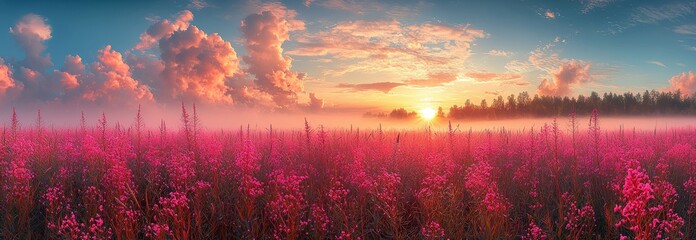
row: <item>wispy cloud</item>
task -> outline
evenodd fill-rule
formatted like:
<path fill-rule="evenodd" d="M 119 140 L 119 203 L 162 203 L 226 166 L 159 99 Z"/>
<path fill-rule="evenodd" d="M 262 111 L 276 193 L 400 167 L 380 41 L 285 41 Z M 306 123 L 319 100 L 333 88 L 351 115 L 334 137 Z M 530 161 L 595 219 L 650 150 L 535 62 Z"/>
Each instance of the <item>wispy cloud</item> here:
<path fill-rule="evenodd" d="M 430 87 L 441 86 L 448 83 L 452 82 L 456 80 L 457 75 L 454 73 L 440 72 L 442 73 L 429 73 L 426 78 L 416 79 L 410 79 L 403 82 L 411 86 Z"/>
<path fill-rule="evenodd" d="M 678 26 L 673 30 L 677 33 L 691 35 L 696 35 L 696 24 L 692 24 L 688 25 L 682 25 Z"/>
<path fill-rule="evenodd" d="M 514 52 L 493 49 L 486 53 L 487 55 L 501 57 L 509 57 L 515 54 L 514 53 Z"/>
<path fill-rule="evenodd" d="M 694 13 L 696 9 L 696 3 L 692 2 L 680 2 L 676 3 L 665 4 L 658 6 L 648 6 L 640 7 L 635 10 L 631 16 L 631 20 L 635 22 L 642 23 L 654 23 L 667 20 L 671 21 L 688 16 Z"/>
<path fill-rule="evenodd" d="M 470 54 L 471 44 L 477 39 L 485 37 L 486 33 L 482 30 L 473 28 L 468 25 L 449 25 L 438 23 L 428 23 L 407 25 L 395 20 L 387 20 L 367 21 L 359 20 L 338 23 L 329 30 L 307 34 L 297 38 L 298 46 L 287 52 L 291 55 L 300 56 L 324 57 L 340 65 L 324 71 L 326 75 L 337 76 L 353 72 L 389 72 L 401 75 L 414 72 L 448 71 L 459 68 Z"/>
<path fill-rule="evenodd" d="M 348 89 L 354 91 L 379 91 L 384 93 L 388 93 L 394 88 L 405 85 L 404 83 L 388 82 L 376 82 L 376 83 L 354 84 L 349 84 L 345 83 L 337 85 L 336 87 L 339 88 L 343 88 Z"/>
<path fill-rule="evenodd" d="M 522 78 L 523 77 L 519 74 L 511 73 L 501 73 L 487 72 L 484 71 L 480 72 L 470 72 L 466 73 L 466 76 L 480 82 L 498 81 L 502 81 L 515 80 Z"/>
<path fill-rule="evenodd" d="M 188 9 L 194 9 L 199 10 L 209 6 L 209 3 L 204 0 L 191 0 L 191 1 L 187 6 Z"/>
<path fill-rule="evenodd" d="M 653 60 L 654 61 L 648 61 L 648 63 L 656 65 L 661 67 L 666 68 L 667 66 L 663 63 L 662 62 Z"/>
<path fill-rule="evenodd" d="M 621 33 L 627 29 L 643 24 L 655 24 L 666 21 L 675 22 L 690 16 L 696 12 L 696 2 L 675 2 L 671 3 L 657 5 L 643 6 L 633 9 L 627 19 L 616 21 L 611 21 L 607 23 L 608 25 L 606 30 L 600 31 L 601 32 L 613 35 Z M 684 26 L 675 28 L 675 32 L 686 34 L 694 30 L 687 27 L 690 25 L 681 25 Z"/>
<path fill-rule="evenodd" d="M 613 3 L 621 1 L 622 0 L 581 0 L 583 7 L 581 11 L 584 13 L 589 13 L 591 10 L 605 7 Z"/>

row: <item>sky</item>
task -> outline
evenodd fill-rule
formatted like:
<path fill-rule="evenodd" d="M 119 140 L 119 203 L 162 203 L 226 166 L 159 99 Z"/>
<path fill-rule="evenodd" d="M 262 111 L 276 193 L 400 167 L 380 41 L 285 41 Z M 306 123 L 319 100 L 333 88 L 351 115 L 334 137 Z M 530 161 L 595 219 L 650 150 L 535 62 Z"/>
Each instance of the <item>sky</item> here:
<path fill-rule="evenodd" d="M 685 96 L 696 90 L 696 1 L 563 0 L 555 1 L 367 1 L 357 0 L 239 1 L 187 0 L 123 1 L 0 1 L 0 105 L 27 109 L 115 109 L 143 105 L 175 110 L 184 102 L 215 109 L 233 109 L 260 112 L 330 113 L 343 112 L 380 112 L 402 107 L 414 111 L 429 107 L 462 105 L 467 98 L 475 102 L 525 91 L 533 95 L 574 96 L 593 92 L 642 92 L 646 90 L 681 91 Z"/>

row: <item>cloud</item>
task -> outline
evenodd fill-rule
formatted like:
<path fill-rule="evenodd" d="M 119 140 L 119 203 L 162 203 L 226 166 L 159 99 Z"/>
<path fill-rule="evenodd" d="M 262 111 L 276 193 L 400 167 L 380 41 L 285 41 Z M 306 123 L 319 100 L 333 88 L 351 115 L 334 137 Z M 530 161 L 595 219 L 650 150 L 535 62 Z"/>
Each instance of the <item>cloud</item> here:
<path fill-rule="evenodd" d="M 306 74 L 291 71 L 292 58 L 283 54 L 282 44 L 289 39 L 289 32 L 304 29 L 304 22 L 296 19 L 297 12 L 290 10 L 279 4 L 267 4 L 260 7 L 260 12 L 247 16 L 242 22 L 241 27 L 248 55 L 243 57 L 245 63 L 249 66 L 248 72 L 256 77 L 255 83 L 258 88 L 272 95 L 275 103 L 281 107 L 294 106 L 297 102 L 297 94 L 303 91 L 303 80 Z"/>
<path fill-rule="evenodd" d="M 631 16 L 631 20 L 640 23 L 654 23 L 667 20 L 672 21 L 689 16 L 689 15 L 693 14 L 696 9 L 696 3 L 692 2 L 678 2 L 674 3 L 666 4 L 659 6 L 648 6 L 640 7 L 635 10 Z"/>
<path fill-rule="evenodd" d="M 502 50 L 491 50 L 485 54 L 498 57 L 509 57 L 513 55 L 515 53 Z"/>
<path fill-rule="evenodd" d="M 186 8 L 199 10 L 204 8 L 210 5 L 208 3 L 204 0 L 191 0 L 191 2 L 186 6 L 188 7 Z"/>
<path fill-rule="evenodd" d="M 452 26 L 438 23 L 430 23 L 411 25 L 405 25 L 395 20 L 385 20 L 367 21 L 360 20 L 341 22 L 327 30 L 303 35 L 297 39 L 298 46 L 287 53 L 298 56 L 321 56 L 337 63 L 339 67 L 326 70 L 324 74 L 334 76 L 338 76 L 354 72 L 388 72 L 400 74 L 416 71 L 424 72 L 437 71 L 447 71 L 459 68 L 469 56 L 471 45 L 475 40 L 486 36 L 484 31 L 465 25 Z"/>
<path fill-rule="evenodd" d="M 696 24 L 692 24 L 688 25 L 682 25 L 678 26 L 673 30 L 677 33 L 691 35 L 696 35 Z"/>
<path fill-rule="evenodd" d="M 648 61 L 648 63 L 653 64 L 664 68 L 668 67 L 665 64 L 659 61 Z"/>
<path fill-rule="evenodd" d="M 133 79 L 130 72 L 130 67 L 123 61 L 122 54 L 114 50 L 108 45 L 98 52 L 97 61 L 91 64 L 91 71 L 90 80 L 85 87 L 80 97 L 89 102 L 108 104 L 122 103 L 131 101 L 138 102 L 144 102 L 153 100 L 153 96 L 148 87 Z"/>
<path fill-rule="evenodd" d="M 305 0 L 304 3 L 305 7 L 309 7 L 314 0 Z"/>
<path fill-rule="evenodd" d="M 318 2 L 317 4 L 329 9 L 334 9 L 346 11 L 356 14 L 360 15 L 364 14 L 368 11 L 379 11 L 385 7 L 380 4 L 373 1 L 349 0 L 327 0 Z"/>
<path fill-rule="evenodd" d="M 43 56 L 42 53 L 46 48 L 43 42 L 51 38 L 51 28 L 43 17 L 33 14 L 27 14 L 20 19 L 9 31 L 24 50 L 26 54 L 26 58 L 21 65 L 32 70 L 41 70 L 52 65 L 50 58 L 50 55 Z"/>
<path fill-rule="evenodd" d="M 340 88 L 344 88 L 349 89 L 353 91 L 380 91 L 384 93 L 388 93 L 394 88 L 405 85 L 404 83 L 386 82 L 375 82 L 377 83 L 355 84 L 340 84 L 335 87 Z"/>
<path fill-rule="evenodd" d="M 14 88 L 16 85 L 14 80 L 12 77 L 12 70 L 9 66 L 5 64 L 3 59 L 1 57 L 0 59 L 0 96 L 4 96 L 8 90 L 9 89 Z"/>
<path fill-rule="evenodd" d="M 546 13 L 545 11 L 544 16 L 548 19 L 555 19 L 557 14 L 550 10 L 546 10 Z"/>
<path fill-rule="evenodd" d="M 613 3 L 620 1 L 621 0 L 581 0 L 583 7 L 581 11 L 584 13 L 588 13 L 592 10 L 597 8 L 601 8 L 605 7 L 610 4 Z"/>
<path fill-rule="evenodd" d="M 466 74 L 466 76 L 480 82 L 486 82 L 495 80 L 496 81 L 503 81 L 514 80 L 522 78 L 522 76 L 518 74 L 512 73 L 501 73 L 487 72 L 483 71 L 485 72 L 470 72 Z"/>
<path fill-rule="evenodd" d="M 680 74 L 673 76 L 669 81 L 671 87 L 667 90 L 675 91 L 679 90 L 684 97 L 692 95 L 696 90 L 696 75 L 691 71 L 687 72 L 684 72 Z"/>
<path fill-rule="evenodd" d="M 428 73 L 427 78 L 417 79 L 412 79 L 404 81 L 405 84 L 413 86 L 428 87 L 442 86 L 443 85 L 452 82 L 456 80 L 457 74 L 453 73 L 441 72 L 439 73 Z"/>
<path fill-rule="evenodd" d="M 185 10 L 180 12 L 176 19 L 172 22 L 166 19 L 157 22 L 148 28 L 146 32 L 140 35 L 140 42 L 135 45 L 134 49 L 143 51 L 150 48 L 160 40 L 160 39 L 171 36 L 174 32 L 179 31 L 185 30 L 189 27 L 190 23 L 193 19 L 193 14 L 190 10 Z"/>
<path fill-rule="evenodd" d="M 322 109 L 324 106 L 324 100 L 316 97 L 315 93 L 309 93 L 309 96 L 310 100 L 308 106 L 311 110 L 313 110 Z"/>
<path fill-rule="evenodd" d="M 54 96 L 60 98 L 75 99 L 80 98 L 81 92 L 80 94 L 82 83 L 86 80 L 85 66 L 82 62 L 82 58 L 78 55 L 73 56 L 71 55 L 66 56 L 61 70 L 53 70 L 53 84 L 58 84 L 58 86 L 52 86 L 52 91 Z M 91 81 L 93 79 L 87 79 Z"/>
<path fill-rule="evenodd" d="M 78 76 L 76 75 L 65 72 L 55 70 L 54 73 L 56 77 L 59 81 L 62 86 L 66 89 L 73 89 L 77 88 L 80 84 L 79 83 Z"/>
<path fill-rule="evenodd" d="M 591 65 L 590 63 L 573 59 L 562 64 L 554 71 L 553 70 L 551 80 L 545 79 L 542 81 L 538 88 L 538 92 L 542 95 L 563 96 L 572 93 L 570 87 L 573 85 L 580 84 L 592 81 L 592 74 L 590 73 Z"/>
<path fill-rule="evenodd" d="M 230 89 L 227 85 L 228 80 L 239 72 L 239 60 L 230 43 L 224 40 L 216 33 L 209 35 L 194 26 L 190 26 L 186 30 L 174 32 L 171 36 L 162 38 L 159 43 L 159 47 L 161 54 L 161 60 L 163 64 L 162 81 L 151 84 L 158 89 L 158 97 L 163 100 L 203 101 L 209 103 L 233 103 L 232 97 L 227 93 Z"/>
<path fill-rule="evenodd" d="M 82 58 L 78 55 L 72 56 L 73 55 L 69 55 L 65 57 L 65 60 L 62 68 L 65 72 L 76 75 L 77 74 L 81 74 L 85 72 L 85 66 L 82 62 Z"/>

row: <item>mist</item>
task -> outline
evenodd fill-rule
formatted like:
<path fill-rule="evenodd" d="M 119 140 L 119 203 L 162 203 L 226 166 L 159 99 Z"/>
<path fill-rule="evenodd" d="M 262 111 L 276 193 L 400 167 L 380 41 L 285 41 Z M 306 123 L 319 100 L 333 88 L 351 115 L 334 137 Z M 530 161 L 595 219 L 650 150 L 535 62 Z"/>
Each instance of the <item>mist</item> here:
<path fill-rule="evenodd" d="M 541 129 L 545 124 L 552 125 L 554 118 L 525 118 L 498 120 L 459 120 L 437 119 L 429 122 L 419 118 L 408 120 L 394 120 L 363 117 L 360 111 L 335 111 L 327 110 L 312 112 L 303 111 L 293 112 L 266 112 L 255 109 L 214 106 L 195 106 L 201 126 L 209 131 L 236 129 L 240 127 L 261 130 L 271 127 L 278 129 L 304 129 L 305 119 L 313 127 L 323 127 L 329 129 L 348 129 L 352 128 L 375 129 L 381 128 L 388 131 L 404 131 L 429 129 L 433 131 L 447 131 L 450 122 L 453 129 L 460 131 L 501 130 L 499 129 L 514 130 Z M 16 112 L 21 127 L 33 127 L 37 122 L 38 109 L 41 111 L 41 121 L 43 126 L 49 128 L 64 129 L 75 128 L 81 126 L 81 117 L 83 113 L 87 127 L 96 126 L 103 113 L 106 117 L 108 125 L 112 127 L 118 124 L 122 127 L 127 128 L 133 125 L 138 110 L 138 106 L 128 106 L 119 108 L 79 107 L 54 103 L 49 105 L 17 108 Z M 602 130 L 615 130 L 619 129 L 644 131 L 663 130 L 677 128 L 696 129 L 696 117 L 690 116 L 617 116 L 605 117 L 599 116 L 599 124 Z M 146 129 L 158 129 L 163 121 L 169 129 L 178 129 L 181 124 L 181 104 L 151 104 L 141 106 L 141 112 Z M 12 107 L 5 106 L 0 108 L 0 125 L 9 126 L 12 115 Z M 589 116 L 576 116 L 576 124 L 580 131 L 588 129 Z M 560 117 L 557 124 L 560 129 L 565 130 L 570 128 L 570 118 Z M 193 104 L 186 104 L 186 108 L 190 116 L 193 117 Z"/>

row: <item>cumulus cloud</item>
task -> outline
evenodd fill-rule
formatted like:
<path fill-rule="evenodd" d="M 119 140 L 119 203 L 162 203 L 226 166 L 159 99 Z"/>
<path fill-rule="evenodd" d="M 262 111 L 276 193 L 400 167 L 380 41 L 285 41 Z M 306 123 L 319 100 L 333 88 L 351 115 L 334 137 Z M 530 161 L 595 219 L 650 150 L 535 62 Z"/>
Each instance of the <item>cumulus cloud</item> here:
<path fill-rule="evenodd" d="M 176 19 L 172 21 L 165 19 L 157 22 L 148 28 L 146 32 L 140 35 L 140 42 L 135 45 L 134 49 L 143 51 L 150 48 L 160 40 L 160 39 L 171 36 L 174 32 L 184 30 L 189 27 L 190 23 L 193 19 L 193 14 L 190 10 L 185 10 L 180 12 Z"/>
<path fill-rule="evenodd" d="M 591 64 L 587 62 L 576 60 L 570 60 L 560 65 L 556 70 L 552 72 L 552 76 L 551 80 L 545 79 L 542 81 L 538 88 L 539 94 L 544 95 L 562 96 L 570 94 L 572 92 L 570 88 L 573 85 L 589 82 L 592 80 L 592 76 L 590 72 Z"/>
<path fill-rule="evenodd" d="M 384 93 L 388 93 L 394 88 L 405 85 L 404 83 L 388 82 L 375 82 L 377 83 L 355 84 L 340 84 L 335 87 L 339 88 L 343 88 L 348 89 L 352 91 L 379 91 Z"/>
<path fill-rule="evenodd" d="M 555 19 L 557 14 L 554 12 L 550 10 L 546 10 L 546 13 L 545 11 L 544 16 L 548 19 Z"/>
<path fill-rule="evenodd" d="M 72 56 L 73 55 L 69 55 L 65 57 L 65 60 L 62 68 L 64 72 L 65 72 L 76 75 L 77 74 L 83 74 L 85 71 L 85 66 L 82 62 L 82 58 L 78 55 Z"/>
<path fill-rule="evenodd" d="M 329 75 L 336 76 L 354 72 L 389 72 L 398 74 L 417 71 L 428 72 L 433 70 L 438 71 L 459 68 L 470 54 L 470 48 L 473 41 L 486 36 L 484 31 L 473 28 L 468 25 L 457 25 L 453 26 L 436 23 L 430 23 L 411 25 L 406 25 L 394 20 L 383 20 L 369 21 L 359 20 L 341 22 L 325 31 L 306 34 L 297 39 L 298 47 L 288 52 L 292 55 L 303 56 L 321 56 L 338 63 L 340 67 L 327 70 L 323 73 Z"/>
<path fill-rule="evenodd" d="M 97 61 L 91 64 L 91 71 L 90 80 L 83 90 L 80 98 L 91 102 L 107 104 L 119 102 L 120 103 L 131 101 L 141 102 L 142 101 L 149 101 L 153 100 L 153 96 L 148 87 L 144 85 L 132 78 L 129 66 L 123 61 L 122 54 L 114 50 L 108 45 L 100 50 L 97 57 Z"/>
<path fill-rule="evenodd" d="M 696 90 L 696 75 L 691 71 L 685 72 L 674 76 L 669 80 L 670 86 L 669 90 L 674 91 L 679 90 L 684 97 L 692 95 Z"/>
<path fill-rule="evenodd" d="M 480 72 L 467 72 L 466 76 L 480 82 L 497 81 L 504 81 L 520 79 L 522 76 L 518 74 L 512 73 L 498 73 L 482 71 Z"/>
<path fill-rule="evenodd" d="M 291 71 L 292 58 L 283 54 L 282 44 L 289 39 L 289 32 L 304 29 L 304 22 L 295 18 L 297 14 L 294 10 L 290 10 L 279 4 L 267 4 L 260 7 L 260 12 L 247 16 L 242 22 L 241 26 L 248 55 L 242 58 L 249 67 L 248 72 L 256 77 L 255 83 L 258 88 L 272 95 L 275 103 L 281 107 L 294 106 L 297 102 L 297 94 L 303 91 L 303 80 L 306 74 Z"/>
<path fill-rule="evenodd" d="M 443 85 L 452 82 L 456 80 L 457 74 L 453 73 L 443 72 L 438 73 L 429 73 L 426 78 L 418 79 L 411 79 L 404 81 L 405 84 L 413 86 L 428 87 L 442 86 Z"/>
<path fill-rule="evenodd" d="M 87 76 L 85 66 L 82 62 L 82 58 L 78 55 L 73 56 L 68 54 L 65 58 L 63 65 L 60 70 L 54 70 L 49 82 L 51 95 L 55 98 L 51 100 L 72 100 L 81 99 L 81 95 L 84 88 L 82 88 L 83 82 L 93 80 L 91 76 Z"/>
<path fill-rule="evenodd" d="M 52 65 L 50 58 L 50 55 L 42 55 L 46 48 L 43 42 L 51 38 L 51 28 L 43 17 L 33 14 L 29 14 L 22 17 L 9 31 L 24 50 L 27 58 L 23 61 L 22 66 L 34 70 L 42 70 Z"/>
<path fill-rule="evenodd" d="M 5 64 L 3 59 L 1 57 L 0 59 L 0 96 L 4 96 L 8 90 L 8 89 L 13 88 L 16 86 L 14 79 L 12 77 L 12 70 L 9 66 Z"/>
<path fill-rule="evenodd" d="M 310 100 L 308 104 L 308 107 L 312 110 L 322 109 L 324 106 L 324 100 L 316 97 L 315 93 L 309 93 L 309 96 Z"/>
<path fill-rule="evenodd" d="M 66 89 L 74 89 L 78 87 L 79 83 L 78 76 L 65 72 L 55 70 L 54 73 L 61 85 Z"/>
<path fill-rule="evenodd" d="M 158 88 L 160 98 L 170 100 L 199 100 L 211 103 L 233 103 L 232 97 L 227 93 L 230 89 L 227 85 L 228 80 L 239 72 L 239 60 L 230 43 L 224 40 L 216 33 L 209 35 L 193 25 L 184 30 L 175 32 L 169 36 L 161 39 L 159 45 L 163 65 L 162 80 L 152 84 Z"/>

